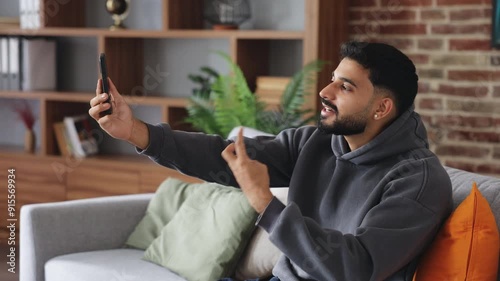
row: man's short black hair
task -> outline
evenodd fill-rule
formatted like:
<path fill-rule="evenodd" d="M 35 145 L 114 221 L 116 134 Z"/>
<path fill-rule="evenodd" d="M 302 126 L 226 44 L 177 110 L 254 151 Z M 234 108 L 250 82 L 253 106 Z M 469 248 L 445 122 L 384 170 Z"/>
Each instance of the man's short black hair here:
<path fill-rule="evenodd" d="M 397 114 L 398 116 L 409 108 L 413 104 L 418 88 L 418 78 L 415 66 L 409 58 L 398 49 L 390 45 L 382 43 L 372 43 L 352 41 L 342 44 L 340 54 L 342 58 L 348 58 L 355 61 L 371 72 L 369 78 L 374 87 L 389 90 L 393 96 L 395 101 Z"/>

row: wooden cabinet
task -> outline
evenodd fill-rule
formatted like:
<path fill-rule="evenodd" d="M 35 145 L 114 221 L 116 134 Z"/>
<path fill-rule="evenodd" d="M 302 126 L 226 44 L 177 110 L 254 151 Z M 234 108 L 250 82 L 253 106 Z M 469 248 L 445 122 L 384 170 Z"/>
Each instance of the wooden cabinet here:
<path fill-rule="evenodd" d="M 16 231 L 19 231 L 19 212 L 22 205 L 36 203 L 61 201 L 66 200 L 65 176 L 59 177 L 52 169 L 53 159 L 49 158 L 27 155 L 8 154 L 0 153 L 0 177 L 2 180 L 0 191 L 0 219 L 2 226 L 0 233 L 0 244 L 4 244 L 9 235 L 9 231 L 4 227 L 9 223 L 8 219 L 18 219 L 12 222 L 16 224 Z M 13 188 L 8 188 L 9 169 L 13 169 Z M 14 211 L 8 209 L 14 206 Z M 16 197 L 8 197 L 8 195 L 13 195 Z M 13 216 L 9 216 L 12 212 Z M 16 234 L 16 238 L 20 237 Z"/>
<path fill-rule="evenodd" d="M 156 165 L 147 159 L 120 156 L 108 157 L 97 157 L 85 159 L 68 158 L 57 156 L 46 156 L 12 152 L 0 152 L 0 177 L 3 181 L 0 191 L 0 221 L 5 223 L 9 217 L 8 206 L 8 169 L 15 169 L 15 218 L 19 219 L 20 207 L 26 204 L 50 202 L 118 195 L 155 192 L 158 186 L 169 177 L 175 177 L 188 182 L 202 182 L 198 179 L 181 174 L 176 171 Z M 6 228 L 2 227 L 0 231 L 0 244 L 5 244 L 9 234 Z M 17 229 L 19 232 L 19 221 L 16 221 Z"/>
<path fill-rule="evenodd" d="M 140 182 L 140 172 L 124 168 L 117 171 L 108 168 L 104 165 L 98 164 L 99 165 L 90 166 L 83 162 L 82 165 L 67 175 L 67 197 L 69 200 L 100 196 L 123 194 L 131 194 L 139 192 Z M 87 175 L 93 175 L 90 177 Z"/>
<path fill-rule="evenodd" d="M 128 103 L 134 108 L 138 107 L 157 112 L 157 118 L 146 120 L 153 123 L 168 122 L 175 129 L 190 129 L 182 122 L 186 115 L 187 99 L 165 90 L 176 83 L 153 89 L 147 87 L 145 80 L 155 68 L 155 57 L 164 58 L 161 66 L 169 70 L 171 77 L 181 67 L 194 71 L 203 65 L 196 58 L 210 55 L 211 50 L 203 50 L 202 54 L 188 51 L 200 42 L 214 42 L 215 46 L 223 46 L 230 56 L 242 69 L 250 86 L 255 89 L 256 76 L 281 74 L 275 70 L 276 65 L 294 59 L 299 62 L 298 67 L 316 59 L 322 59 L 332 63 L 317 76 L 316 92 L 329 83 L 332 69 L 337 64 L 340 44 L 347 39 L 347 0 L 302 0 L 298 13 L 304 16 L 301 29 L 278 29 L 266 28 L 224 31 L 215 31 L 205 27 L 202 18 L 203 0 L 157 0 L 148 2 L 160 16 L 158 28 L 154 29 L 130 29 L 117 31 L 96 27 L 87 18 L 96 11 L 88 11 L 88 5 L 103 8 L 102 1 L 69 0 L 61 4 L 57 13 L 44 13 L 44 27 L 36 30 L 0 29 L 0 36 L 47 37 L 55 38 L 58 43 L 58 90 L 33 92 L 0 91 L 0 104 L 20 100 L 28 100 L 37 110 L 38 116 L 36 125 L 38 148 L 35 154 L 25 154 L 22 150 L 24 140 L 20 137 L 12 142 L 9 132 L 14 126 L 19 133 L 22 124 L 8 112 L 7 105 L 0 108 L 2 118 L 11 118 L 0 123 L 0 180 L 6 181 L 6 167 L 15 167 L 18 174 L 18 207 L 22 204 L 154 191 L 160 182 L 169 176 L 176 176 L 186 180 L 197 181 L 175 171 L 157 166 L 144 157 L 125 156 L 113 150 L 114 144 L 102 149 L 100 155 L 79 160 L 62 157 L 58 149 L 53 128 L 53 123 L 62 121 L 65 116 L 88 112 L 90 99 L 94 96 L 95 82 L 98 76 L 97 56 L 100 52 L 107 53 L 108 71 L 120 92 L 125 95 Z M 0 220 L 4 221 L 6 192 L 5 188 L 0 188 Z M 281 1 L 283 10 L 277 14 L 284 18 L 272 20 L 278 22 L 287 20 L 289 9 L 294 9 L 285 1 Z M 306 107 L 317 110 L 319 103 L 317 95 L 308 96 Z M 298 55 L 287 57 L 286 48 L 298 49 Z M 166 47 L 175 53 L 171 56 L 161 55 Z M 81 78 L 81 73 L 91 73 L 89 78 Z M 182 58 L 176 58 L 176 52 L 184 52 Z M 136 9 L 140 9 L 141 1 L 135 1 Z M 271 5 L 269 1 L 258 1 L 263 5 Z M 281 61 L 275 61 L 279 54 L 285 58 Z M 293 73 L 299 69 L 289 68 L 287 73 Z M 192 92 L 189 88 L 183 90 L 187 93 Z M 41 0 L 45 3 L 58 1 Z M 41 5 L 47 8 L 51 5 Z"/>

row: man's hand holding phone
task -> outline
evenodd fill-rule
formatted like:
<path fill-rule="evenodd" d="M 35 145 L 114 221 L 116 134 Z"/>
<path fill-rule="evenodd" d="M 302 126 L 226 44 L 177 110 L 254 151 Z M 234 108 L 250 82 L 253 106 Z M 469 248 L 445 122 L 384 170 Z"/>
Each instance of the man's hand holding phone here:
<path fill-rule="evenodd" d="M 145 123 L 135 118 L 134 117 L 130 108 L 118 91 L 110 78 L 107 78 L 108 86 L 108 93 L 103 92 L 103 79 L 98 79 L 96 90 L 96 96 L 90 100 L 90 104 L 89 115 L 98 122 L 101 128 L 111 136 L 118 139 L 125 140 L 138 147 L 145 150 L 149 143 L 149 132 Z M 110 114 L 105 114 L 102 112 L 109 112 Z M 108 111 L 112 108 L 111 112 Z"/>
<path fill-rule="evenodd" d="M 109 93 L 102 93 L 102 79 L 99 78 L 96 89 L 96 96 L 90 100 L 90 104 L 89 115 L 97 121 L 103 130 L 104 130 L 111 136 L 118 139 L 128 140 L 130 137 L 133 125 L 133 118 L 130 107 L 125 102 L 122 96 L 118 92 L 112 81 L 108 77 L 108 81 L 110 86 Z M 112 107 L 114 108 L 113 113 L 105 116 L 103 113 Z M 112 99 L 109 103 L 105 100 Z"/>

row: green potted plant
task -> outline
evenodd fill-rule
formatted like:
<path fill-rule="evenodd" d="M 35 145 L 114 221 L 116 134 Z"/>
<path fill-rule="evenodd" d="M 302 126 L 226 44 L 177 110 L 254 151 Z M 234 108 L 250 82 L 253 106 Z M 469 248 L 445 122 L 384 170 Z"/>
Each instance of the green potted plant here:
<path fill-rule="evenodd" d="M 230 64 L 230 75 L 220 75 L 210 67 L 201 67 L 201 72 L 205 75 L 189 75 L 189 79 L 200 86 L 193 90 L 193 94 L 189 99 L 187 122 L 191 124 L 194 128 L 209 134 L 217 134 L 226 138 L 233 128 L 239 126 L 251 127 L 274 135 L 287 128 L 298 127 L 309 123 L 317 117 L 310 109 L 302 109 L 305 99 L 313 85 L 315 77 L 314 73 L 320 71 L 325 63 L 321 61 L 314 61 L 306 65 L 292 77 L 283 94 L 278 108 L 274 110 L 266 110 L 266 104 L 258 99 L 250 89 L 241 69 L 225 53 L 218 53 Z"/>

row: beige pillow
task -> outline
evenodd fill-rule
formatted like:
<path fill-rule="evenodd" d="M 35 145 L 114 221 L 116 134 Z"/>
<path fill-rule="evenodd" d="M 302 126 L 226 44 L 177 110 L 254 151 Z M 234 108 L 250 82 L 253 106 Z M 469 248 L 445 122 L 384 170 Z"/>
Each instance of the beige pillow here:
<path fill-rule="evenodd" d="M 269 239 L 269 236 L 267 232 L 259 227 L 257 227 L 242 257 L 239 262 L 235 272 L 235 277 L 240 280 L 245 280 L 249 279 L 267 277 L 272 275 L 272 270 L 281 254 L 280 250 L 273 245 Z M 275 197 L 286 205 L 287 201 L 288 188 L 270 188 Z"/>

